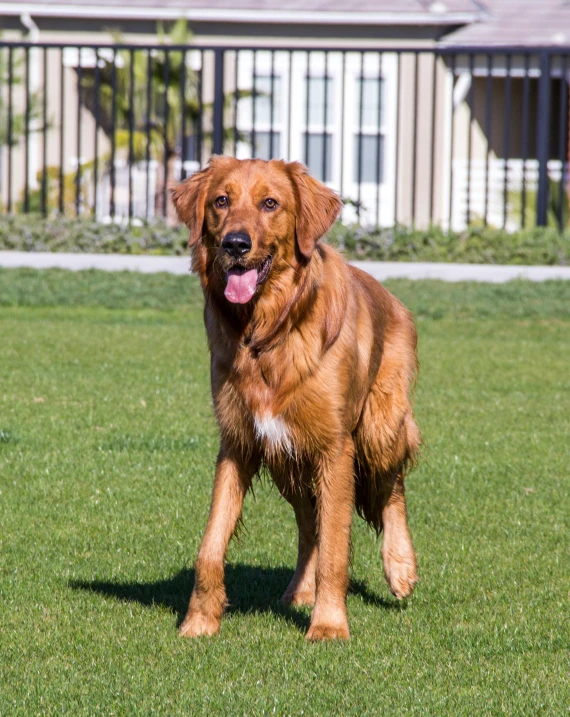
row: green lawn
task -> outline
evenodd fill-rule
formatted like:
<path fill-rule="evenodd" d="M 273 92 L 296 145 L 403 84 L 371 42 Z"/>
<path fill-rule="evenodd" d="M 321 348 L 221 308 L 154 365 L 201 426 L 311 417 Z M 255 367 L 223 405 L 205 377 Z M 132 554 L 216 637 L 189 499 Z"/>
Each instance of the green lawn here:
<path fill-rule="evenodd" d="M 348 602 L 352 638 L 349 643 L 306 644 L 307 610 L 282 608 L 277 602 L 293 571 L 296 543 L 293 513 L 267 483 L 246 500 L 244 531 L 230 549 L 226 576 L 230 605 L 219 639 L 183 640 L 176 634 L 193 582 L 192 566 L 207 516 L 217 440 L 208 387 L 208 364 L 197 281 L 188 277 L 0 269 L 0 715 L 236 715 L 567 714 L 570 707 L 570 439 L 570 284 L 448 285 L 437 282 L 389 282 L 418 317 L 421 368 L 415 405 L 425 441 L 424 460 L 407 481 L 410 523 L 419 558 L 420 581 L 413 597 L 401 605 L 390 595 L 382 575 L 379 544 L 361 520 L 354 519 L 352 589 Z"/>

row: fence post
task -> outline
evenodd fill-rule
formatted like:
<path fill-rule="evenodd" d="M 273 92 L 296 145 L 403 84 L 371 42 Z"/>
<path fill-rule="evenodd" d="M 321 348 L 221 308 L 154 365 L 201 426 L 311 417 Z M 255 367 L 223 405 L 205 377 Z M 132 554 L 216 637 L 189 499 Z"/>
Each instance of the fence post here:
<path fill-rule="evenodd" d="M 537 156 L 539 165 L 538 188 L 536 210 L 536 226 L 547 226 L 547 210 L 549 189 L 547 165 L 549 156 L 550 124 L 550 92 L 551 88 L 550 67 L 550 54 L 544 50 L 540 56 L 540 77 L 539 82 L 537 144 Z"/>
<path fill-rule="evenodd" d="M 215 59 L 214 98 L 213 115 L 213 146 L 212 148 L 213 154 L 223 154 L 224 136 L 224 50 L 220 48 L 214 49 Z"/>

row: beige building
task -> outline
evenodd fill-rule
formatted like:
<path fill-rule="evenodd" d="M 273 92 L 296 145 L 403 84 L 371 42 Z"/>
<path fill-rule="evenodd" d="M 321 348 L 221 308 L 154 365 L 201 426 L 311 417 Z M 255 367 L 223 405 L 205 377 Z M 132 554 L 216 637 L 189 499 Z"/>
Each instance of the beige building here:
<path fill-rule="evenodd" d="M 58 209 L 60 174 L 65 178 L 65 210 L 93 211 L 102 219 L 132 216 L 151 217 L 163 210 L 164 178 L 191 172 L 206 161 L 213 148 L 212 128 L 216 74 L 216 48 L 223 48 L 224 151 L 239 156 L 281 157 L 305 162 L 316 176 L 338 190 L 346 201 L 344 220 L 381 225 L 434 223 L 458 229 L 475 220 L 513 229 L 524 221 L 533 221 L 540 170 L 539 119 L 545 116 L 539 105 L 539 86 L 544 70 L 537 48 L 561 46 L 560 52 L 548 55 L 548 147 L 546 163 L 551 185 L 566 188 L 568 101 L 564 28 L 570 28 L 570 12 L 560 0 L 532 2 L 452 0 L 441 2 L 367 0 L 354 9 L 347 0 L 292 2 L 285 7 L 274 0 L 200 1 L 125 0 L 120 7 L 108 0 L 93 4 L 76 0 L 0 2 L 1 41 L 27 40 L 29 50 L 2 47 L 2 101 L 4 125 L 9 104 L 14 116 L 25 114 L 25 83 L 14 84 L 9 98 L 6 67 L 11 53 L 13 73 L 29 77 L 29 96 L 46 105 L 29 112 L 27 142 L 22 134 L 9 150 L 2 130 L 0 202 L 12 208 L 41 204 L 43 167 L 52 167 L 46 201 L 48 211 Z M 163 28 L 164 41 L 171 44 L 168 28 L 182 17 L 187 20 L 193 34 L 184 57 L 184 78 L 194 77 L 197 121 L 180 122 L 181 107 L 168 80 L 168 109 L 155 132 L 173 133 L 167 153 L 154 146 L 152 156 L 129 151 L 127 140 L 111 142 L 112 134 L 84 85 L 115 64 L 119 106 L 128 102 L 128 84 L 124 85 L 130 50 L 113 50 L 113 40 L 142 48 L 133 50 L 137 68 L 159 53 L 156 28 Z M 180 72 L 181 52 L 173 52 L 164 73 Z M 139 132 L 145 124 L 144 96 L 132 126 Z M 135 95 L 144 95 L 144 80 L 136 77 Z"/>

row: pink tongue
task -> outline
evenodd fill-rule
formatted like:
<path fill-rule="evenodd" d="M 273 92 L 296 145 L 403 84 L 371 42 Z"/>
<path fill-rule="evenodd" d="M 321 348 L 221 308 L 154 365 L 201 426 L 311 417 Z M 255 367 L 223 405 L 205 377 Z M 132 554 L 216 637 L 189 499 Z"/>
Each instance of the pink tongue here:
<path fill-rule="evenodd" d="M 252 269 L 248 271 L 240 273 L 240 271 L 235 269 L 229 269 L 227 283 L 225 290 L 225 296 L 230 302 L 243 304 L 248 302 L 254 295 L 257 285 L 258 273 L 256 269 Z"/>

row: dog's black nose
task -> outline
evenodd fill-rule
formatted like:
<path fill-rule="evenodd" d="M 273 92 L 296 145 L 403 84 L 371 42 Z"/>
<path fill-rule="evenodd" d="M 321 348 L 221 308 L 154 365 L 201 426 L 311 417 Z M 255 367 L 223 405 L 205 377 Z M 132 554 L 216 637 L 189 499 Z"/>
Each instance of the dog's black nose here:
<path fill-rule="evenodd" d="M 251 250 L 252 246 L 251 238 L 248 234 L 236 232 L 232 232 L 227 234 L 224 238 L 221 245 L 224 251 L 233 258 L 237 259 L 239 258 Z"/>

